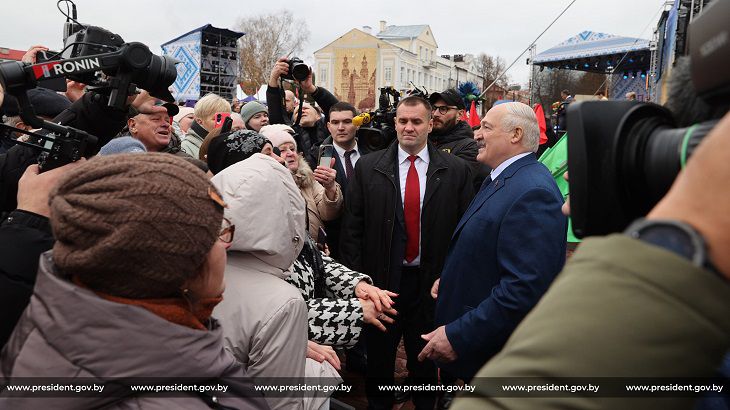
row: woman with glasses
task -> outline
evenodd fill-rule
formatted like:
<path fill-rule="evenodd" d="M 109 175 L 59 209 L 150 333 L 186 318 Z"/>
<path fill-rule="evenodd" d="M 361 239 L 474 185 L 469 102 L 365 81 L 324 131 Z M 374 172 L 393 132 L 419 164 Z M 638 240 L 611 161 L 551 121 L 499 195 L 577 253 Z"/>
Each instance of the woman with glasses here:
<path fill-rule="evenodd" d="M 6 389 L 0 399 L 0 407 L 7 408 L 112 409 L 189 408 L 193 409 L 224 408 L 251 409 L 268 407 L 251 385 L 243 367 L 225 350 L 221 326 L 210 314 L 223 297 L 227 247 L 234 238 L 234 227 L 223 219 L 224 201 L 203 172 L 183 159 L 167 154 L 148 153 L 96 157 L 69 170 L 52 191 L 49 199 L 50 224 L 56 241 L 52 250 L 42 255 L 32 298 L 3 352 L 0 373 L 1 384 L 22 383 L 25 377 L 58 378 L 72 384 L 104 387 L 93 394 L 54 395 L 52 399 L 39 399 L 42 395 L 14 395 Z M 168 396 L 136 393 L 132 386 L 183 385 L 182 377 L 199 389 L 176 390 Z M 31 167 L 20 182 L 37 186 L 45 176 Z M 200 389 L 204 385 L 227 385 L 225 396 L 220 389 Z M 26 211 L 48 213 L 37 207 L 31 207 Z M 30 203 L 22 198 L 19 203 L 24 207 Z"/>

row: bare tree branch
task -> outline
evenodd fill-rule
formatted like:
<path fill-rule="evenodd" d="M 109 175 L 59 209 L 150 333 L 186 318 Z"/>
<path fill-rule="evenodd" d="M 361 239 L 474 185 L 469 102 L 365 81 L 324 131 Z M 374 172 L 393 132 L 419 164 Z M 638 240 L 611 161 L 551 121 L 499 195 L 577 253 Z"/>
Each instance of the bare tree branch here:
<path fill-rule="evenodd" d="M 279 57 L 289 55 L 293 57 L 302 52 L 304 44 L 309 40 L 310 34 L 306 24 L 303 20 L 295 18 L 290 10 L 284 10 L 279 12 L 242 18 L 239 22 L 237 28 L 246 34 L 239 41 L 240 62 L 239 67 L 239 81 L 244 83 L 261 85 L 267 83 L 271 69 Z"/>

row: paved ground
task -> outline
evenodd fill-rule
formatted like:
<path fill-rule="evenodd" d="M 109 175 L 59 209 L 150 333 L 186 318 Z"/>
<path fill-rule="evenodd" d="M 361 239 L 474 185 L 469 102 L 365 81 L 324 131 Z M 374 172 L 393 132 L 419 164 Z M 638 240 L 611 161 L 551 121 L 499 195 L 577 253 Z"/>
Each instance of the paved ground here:
<path fill-rule="evenodd" d="M 346 370 L 346 360 L 343 353 L 339 356 L 343 364 L 341 373 L 345 384 L 353 385 L 353 390 L 346 395 L 333 396 L 337 399 L 358 409 L 367 409 L 367 400 L 365 396 L 365 384 L 364 376 L 358 373 L 350 372 Z M 397 353 L 395 376 L 397 382 L 404 380 L 407 374 L 406 365 L 406 357 L 402 340 Z M 413 410 L 415 406 L 410 402 L 394 406 L 394 410 Z"/>

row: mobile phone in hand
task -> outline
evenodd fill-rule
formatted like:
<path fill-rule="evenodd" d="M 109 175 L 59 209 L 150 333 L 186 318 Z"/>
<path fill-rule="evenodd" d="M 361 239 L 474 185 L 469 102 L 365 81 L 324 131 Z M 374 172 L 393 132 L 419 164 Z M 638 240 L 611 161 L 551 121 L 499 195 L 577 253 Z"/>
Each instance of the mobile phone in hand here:
<path fill-rule="evenodd" d="M 324 251 L 325 246 L 327 241 L 327 235 L 324 229 L 320 226 L 318 230 L 317 241 L 317 245 L 320 250 Z"/>
<path fill-rule="evenodd" d="M 219 113 L 215 113 L 214 117 L 215 119 L 214 128 L 221 128 L 227 118 L 230 118 L 231 113 L 229 112 L 217 112 Z"/>
<path fill-rule="evenodd" d="M 319 151 L 319 157 L 318 164 L 323 167 L 330 168 L 331 166 L 331 160 L 334 155 L 334 145 L 325 144 L 320 146 Z"/>

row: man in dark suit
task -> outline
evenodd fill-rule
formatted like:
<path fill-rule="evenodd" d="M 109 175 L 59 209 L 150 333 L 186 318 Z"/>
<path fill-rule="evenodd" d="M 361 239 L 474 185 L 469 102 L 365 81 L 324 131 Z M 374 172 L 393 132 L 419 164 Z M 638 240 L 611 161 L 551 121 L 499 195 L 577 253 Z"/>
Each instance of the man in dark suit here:
<path fill-rule="evenodd" d="M 429 341 L 418 358 L 435 360 L 441 368 L 466 381 L 470 380 L 481 366 L 500 350 L 518 324 L 540 299 L 565 262 L 567 221 L 561 212 L 562 196 L 549 171 L 535 159 L 534 153 L 538 148 L 539 128 L 533 111 L 525 104 L 513 102 L 496 106 L 487 113 L 475 135 L 479 149 L 477 159 L 493 170 L 461 219 L 454 233 L 440 281 L 434 283 L 431 294 L 437 294 L 436 329 L 423 337 Z"/>
<path fill-rule="evenodd" d="M 336 181 L 340 186 L 345 199 L 349 180 L 354 173 L 354 168 L 359 158 L 367 153 L 366 149 L 358 145 L 356 134 L 358 127 L 353 124 L 353 118 L 358 115 L 356 108 L 347 102 L 337 102 L 330 108 L 327 126 L 330 136 L 323 141 L 322 145 L 333 144 L 335 151 L 335 156 Z M 339 243 L 341 227 L 341 217 L 334 220 L 326 222 L 327 243 L 332 257 L 339 260 Z"/>
<path fill-rule="evenodd" d="M 419 362 L 416 357 L 426 342 L 419 336 L 432 329 L 434 302 L 429 295 L 431 285 L 441 271 L 453 231 L 473 196 L 471 171 L 464 161 L 436 149 L 427 140 L 432 128 L 431 105 L 421 97 L 408 97 L 400 101 L 396 113 L 397 140 L 386 149 L 361 157 L 349 182 L 340 250 L 343 262 L 351 268 L 369 274 L 378 287 L 398 293 L 394 307 L 397 312 L 385 333 L 371 327 L 365 329 L 368 350 L 366 383 L 369 405 L 371 409 L 391 409 L 393 402 L 393 392 L 379 391 L 378 385 L 392 385 L 397 345 L 403 336 L 411 382 L 415 384 L 434 384 L 438 381 L 434 362 Z M 417 409 L 433 409 L 435 398 L 434 392 L 419 392 L 412 398 Z M 389 311 L 383 309 L 382 318 Z"/>

